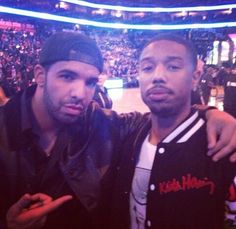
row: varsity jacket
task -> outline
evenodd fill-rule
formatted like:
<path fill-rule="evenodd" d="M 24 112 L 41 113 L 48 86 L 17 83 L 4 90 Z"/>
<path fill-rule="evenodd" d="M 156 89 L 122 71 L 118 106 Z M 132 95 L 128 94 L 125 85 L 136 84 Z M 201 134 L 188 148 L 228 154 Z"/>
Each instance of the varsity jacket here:
<path fill-rule="evenodd" d="M 218 162 L 213 162 L 211 158 L 206 156 L 207 148 L 207 142 L 205 120 L 199 115 L 197 111 L 193 111 L 186 120 L 185 120 L 162 141 L 156 146 L 156 152 L 151 172 L 147 194 L 146 220 L 145 223 L 146 228 L 163 229 L 222 229 L 224 221 L 224 202 L 230 185 L 236 173 L 236 166 L 226 158 Z M 122 156 L 120 161 L 116 168 L 117 176 L 113 191 L 110 228 L 114 229 L 123 228 L 121 229 L 130 228 L 130 223 L 129 204 L 132 185 L 132 181 L 136 165 L 139 158 L 140 150 L 143 142 L 149 133 L 151 126 L 150 122 L 145 122 L 142 127 L 135 133 L 127 138 L 121 150 Z"/>

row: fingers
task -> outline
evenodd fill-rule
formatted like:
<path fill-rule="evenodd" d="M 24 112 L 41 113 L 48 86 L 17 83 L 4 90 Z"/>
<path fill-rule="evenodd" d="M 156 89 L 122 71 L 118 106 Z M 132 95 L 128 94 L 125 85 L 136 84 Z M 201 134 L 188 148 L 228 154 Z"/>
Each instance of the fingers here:
<path fill-rule="evenodd" d="M 68 195 L 67 195 L 59 198 L 50 202 L 43 202 L 43 204 L 37 208 L 33 209 L 32 212 L 31 211 L 33 217 L 39 217 L 39 218 L 44 216 L 53 211 L 62 205 L 66 202 L 72 199 L 72 196 Z"/>
<path fill-rule="evenodd" d="M 227 156 L 228 154 L 229 156 L 229 152 L 232 152 L 232 148 L 230 146 L 226 146 L 224 147 L 213 156 L 212 159 L 213 161 L 217 161 Z"/>
<path fill-rule="evenodd" d="M 68 195 L 66 195 L 54 200 L 49 196 L 45 194 L 39 193 L 32 195 L 26 194 L 22 197 L 8 210 L 7 215 L 7 222 L 8 228 L 16 229 L 21 228 L 38 228 L 42 226 L 45 222 L 47 217 L 47 214 L 51 212 L 59 207 L 66 202 L 72 199 L 72 196 Z"/>
<path fill-rule="evenodd" d="M 236 155 L 231 153 L 236 150 L 236 121 L 233 117 L 228 114 L 224 112 L 216 111 L 210 111 L 212 112 L 208 112 L 209 118 L 207 125 L 208 151 L 207 155 L 212 156 L 213 161 L 217 161 L 222 158 L 231 155 L 230 160 L 232 162 L 236 161 Z"/>
<path fill-rule="evenodd" d="M 210 117 L 207 123 L 207 131 L 208 145 L 208 149 L 213 153 L 215 153 L 222 148 L 232 140 L 230 139 L 236 135 L 236 120 L 225 112 L 217 111 L 212 111 L 207 113 L 211 114 L 211 120 Z M 234 143 L 236 149 L 236 142 L 235 144 Z"/>
<path fill-rule="evenodd" d="M 213 151 L 216 144 L 216 138 L 217 134 L 215 126 L 209 125 L 207 125 L 207 132 L 208 146 L 209 152 L 208 150 L 208 155 L 210 156 L 212 152 Z"/>
<path fill-rule="evenodd" d="M 208 146 L 208 150 L 209 148 L 207 155 L 210 156 L 211 156 L 218 152 L 223 151 L 230 153 L 229 152 L 228 150 L 227 152 L 227 147 L 230 141 L 230 139 L 225 139 L 227 138 L 222 137 L 222 134 L 220 138 L 217 142 L 215 142 L 213 147 L 209 147 L 209 143 Z M 214 143 L 214 140 L 213 141 Z"/>
<path fill-rule="evenodd" d="M 72 199 L 72 195 L 66 195 L 59 198 L 53 201 L 51 197 L 45 194 L 39 193 L 36 194 L 32 195 L 26 194 L 19 199 L 9 210 L 11 217 L 16 216 L 17 216 L 26 210 L 31 212 L 29 213 L 36 217 L 40 217 L 45 215 L 59 207 L 66 202 Z"/>
<path fill-rule="evenodd" d="M 21 209 L 25 208 L 30 204 L 31 200 L 31 195 L 30 194 L 26 194 L 24 195 L 17 201 L 16 206 L 17 206 Z"/>
<path fill-rule="evenodd" d="M 233 137 L 228 143 L 228 140 L 226 139 L 220 139 L 216 146 L 215 151 L 212 152 L 212 156 L 214 153 L 213 160 L 213 161 L 217 161 L 227 156 L 231 153 L 235 151 L 235 141 Z M 235 162 L 236 158 L 236 153 L 235 153 L 230 156 L 230 160 L 231 162 Z"/>
<path fill-rule="evenodd" d="M 37 201 L 44 201 L 42 202 L 46 201 L 50 201 L 53 199 L 51 197 L 45 194 L 41 193 L 37 193 L 35 194 L 34 194 L 31 196 L 32 200 Z"/>
<path fill-rule="evenodd" d="M 10 209 L 12 215 L 18 215 L 21 211 L 29 206 L 31 202 L 31 196 L 28 194 L 23 195 L 13 206 L 12 204 L 12 207 Z"/>
<path fill-rule="evenodd" d="M 232 162 L 236 162 L 236 150 L 230 157 L 230 161 Z"/>
<path fill-rule="evenodd" d="M 73 197 L 70 195 L 66 195 L 61 197 L 60 197 L 51 202 L 46 205 L 47 207 L 48 205 L 47 212 L 48 213 L 56 209 L 62 205 L 66 202 L 72 199 Z"/>
<path fill-rule="evenodd" d="M 35 203 L 30 206 L 30 210 L 31 209 L 45 205 L 51 202 L 52 200 L 53 199 L 49 196 L 45 194 L 41 193 L 37 193 L 37 194 L 32 195 L 32 199 Z"/>

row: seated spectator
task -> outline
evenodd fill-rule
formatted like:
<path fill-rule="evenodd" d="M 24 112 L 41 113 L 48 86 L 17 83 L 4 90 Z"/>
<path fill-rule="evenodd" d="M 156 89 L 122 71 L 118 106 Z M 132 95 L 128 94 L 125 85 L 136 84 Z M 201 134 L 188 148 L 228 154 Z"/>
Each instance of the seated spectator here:
<path fill-rule="evenodd" d="M 104 84 L 106 80 L 108 77 L 108 66 L 106 66 L 105 65 L 104 70 L 99 76 L 97 85 L 95 91 L 93 99 L 94 100 L 103 108 L 111 109 L 113 104 L 111 99 L 108 94 L 108 91 L 106 87 L 104 87 Z"/>

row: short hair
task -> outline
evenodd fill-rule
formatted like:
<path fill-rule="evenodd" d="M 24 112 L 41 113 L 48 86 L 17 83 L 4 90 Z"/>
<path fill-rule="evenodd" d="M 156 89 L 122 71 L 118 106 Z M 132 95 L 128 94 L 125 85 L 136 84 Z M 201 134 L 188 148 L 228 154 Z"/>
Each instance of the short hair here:
<path fill-rule="evenodd" d="M 187 40 L 179 36 L 168 33 L 165 34 L 161 34 L 156 36 L 146 43 L 142 49 L 141 52 L 142 53 L 144 49 L 152 43 L 156 42 L 157 41 L 165 40 L 169 41 L 173 41 L 184 46 L 186 48 L 187 52 L 189 55 L 194 68 L 195 70 L 197 66 L 197 53 L 196 48 L 193 43 L 189 40 Z"/>
<path fill-rule="evenodd" d="M 103 60 L 101 52 L 96 44 L 93 40 L 88 37 L 77 32 L 58 32 L 49 37 L 44 44 L 41 51 L 39 59 L 39 64 L 45 67 L 49 66 L 59 61 L 66 61 L 73 60 L 83 62 L 95 66 L 99 71 L 101 73 L 103 69 Z"/>

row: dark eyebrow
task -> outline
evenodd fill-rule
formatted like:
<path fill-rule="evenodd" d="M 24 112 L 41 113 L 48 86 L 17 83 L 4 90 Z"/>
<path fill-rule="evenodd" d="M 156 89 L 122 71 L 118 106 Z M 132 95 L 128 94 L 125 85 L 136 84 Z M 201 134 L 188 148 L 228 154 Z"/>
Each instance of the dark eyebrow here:
<path fill-rule="evenodd" d="M 73 71 L 66 69 L 62 69 L 64 70 L 61 70 L 57 73 L 65 73 L 73 75 L 77 75 L 78 74 Z"/>
<path fill-rule="evenodd" d="M 182 58 L 179 56 L 169 56 L 166 58 L 168 63 L 170 61 L 176 61 L 174 60 L 180 61 L 184 61 L 183 58 Z"/>
<path fill-rule="evenodd" d="M 61 70 L 57 73 L 60 74 L 65 74 L 63 73 L 69 74 L 75 76 L 79 76 L 77 73 L 71 70 L 67 69 L 62 69 L 64 70 Z M 89 78 L 92 79 L 96 79 L 97 81 L 98 77 L 98 76 L 91 75 Z"/>
<path fill-rule="evenodd" d="M 153 62 L 154 60 L 154 58 L 150 57 L 146 57 L 142 59 L 140 59 L 140 63 L 147 61 Z"/>
<path fill-rule="evenodd" d="M 166 62 L 178 60 L 179 61 L 184 61 L 182 60 L 184 59 L 179 56 L 167 56 L 166 59 L 165 63 Z M 146 57 L 142 59 L 140 59 L 140 63 L 147 61 L 152 62 L 154 61 L 154 58 L 152 57 Z"/>

